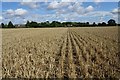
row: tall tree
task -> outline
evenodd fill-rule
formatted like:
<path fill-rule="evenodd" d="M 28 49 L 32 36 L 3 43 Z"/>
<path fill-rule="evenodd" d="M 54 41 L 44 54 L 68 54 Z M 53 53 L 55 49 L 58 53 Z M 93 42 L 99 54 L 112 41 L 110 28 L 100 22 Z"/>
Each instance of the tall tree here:
<path fill-rule="evenodd" d="M 94 22 L 93 21 L 93 26 L 97 26 L 98 25 Z"/>
<path fill-rule="evenodd" d="M 15 27 L 11 21 L 8 23 L 8 28 L 15 28 Z"/>
<path fill-rule="evenodd" d="M 4 23 L 1 23 L 2 28 L 6 28 L 5 27 Z"/>
<path fill-rule="evenodd" d="M 30 27 L 30 22 L 28 20 L 27 23 L 25 25 L 27 28 Z"/>

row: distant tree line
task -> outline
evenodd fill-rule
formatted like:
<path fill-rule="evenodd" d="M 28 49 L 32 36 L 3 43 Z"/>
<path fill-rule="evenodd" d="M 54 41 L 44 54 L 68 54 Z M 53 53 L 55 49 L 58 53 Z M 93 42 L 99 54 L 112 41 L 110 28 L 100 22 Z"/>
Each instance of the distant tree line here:
<path fill-rule="evenodd" d="M 11 21 L 7 24 L 1 23 L 2 28 L 15 28 L 15 24 L 14 26 L 13 23 Z"/>
<path fill-rule="evenodd" d="M 115 20 L 111 19 L 106 23 L 105 22 L 99 23 L 96 24 L 94 21 L 93 24 L 91 24 L 88 22 L 83 23 L 79 22 L 64 22 L 52 21 L 51 23 L 48 21 L 39 23 L 34 21 L 29 22 L 31 21 L 27 21 L 27 23 L 23 26 L 26 28 L 39 28 L 52 27 L 91 27 L 104 26 L 118 26 L 116 25 L 120 26 L 120 24 L 117 24 Z M 13 24 L 11 21 L 7 24 L 1 23 L 2 28 L 14 28 L 18 27 L 17 25 L 13 25 Z M 19 27 L 24 27 L 22 26 L 24 25 L 20 26 Z"/>

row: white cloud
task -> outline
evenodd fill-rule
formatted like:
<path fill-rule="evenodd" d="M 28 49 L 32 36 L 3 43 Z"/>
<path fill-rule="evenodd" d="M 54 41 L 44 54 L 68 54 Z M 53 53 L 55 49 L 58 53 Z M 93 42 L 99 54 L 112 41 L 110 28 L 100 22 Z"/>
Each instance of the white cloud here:
<path fill-rule="evenodd" d="M 11 16 L 21 16 L 27 14 L 27 10 L 20 8 L 15 10 L 11 9 L 6 10 L 6 13 L 4 14 L 7 14 Z"/>
<path fill-rule="evenodd" d="M 106 2 L 104 0 L 93 0 L 93 2 L 98 5 L 99 3 L 101 3 L 101 2 Z M 106 1 L 107 2 L 107 1 Z"/>
<path fill-rule="evenodd" d="M 33 0 L 22 0 L 25 2 L 31 2 L 35 0 Z"/>
<path fill-rule="evenodd" d="M 24 9 L 20 8 L 19 8 L 15 10 L 11 9 L 9 9 L 3 12 L 2 15 L 4 18 L 5 19 L 2 19 L 3 22 L 10 21 L 10 20 L 14 22 L 15 22 L 16 18 L 18 21 L 17 17 L 18 18 L 21 20 L 25 18 L 27 13 L 28 13 L 28 11 Z"/>
<path fill-rule="evenodd" d="M 54 1 L 50 3 L 48 7 L 48 9 L 55 9 L 59 7 L 59 3 L 56 1 Z"/>
<path fill-rule="evenodd" d="M 21 5 L 27 6 L 34 9 L 37 8 L 39 8 L 39 4 L 36 2 L 21 2 Z"/>
<path fill-rule="evenodd" d="M 59 10 L 55 13 L 58 14 L 65 14 L 69 12 L 67 10 L 61 9 L 63 10 Z"/>
<path fill-rule="evenodd" d="M 15 15 L 18 15 L 19 16 L 27 14 L 27 10 L 20 8 L 21 9 L 17 9 L 14 11 Z"/>
<path fill-rule="evenodd" d="M 94 7 L 92 6 L 88 6 L 86 9 L 87 12 L 90 12 L 94 10 Z"/>
<path fill-rule="evenodd" d="M 99 3 L 97 2 L 102 2 L 104 0 L 94 0 L 94 2 Z"/>
<path fill-rule="evenodd" d="M 76 2 L 78 0 L 62 0 L 62 2 Z"/>
<path fill-rule="evenodd" d="M 112 10 L 112 13 L 115 14 L 120 14 L 120 9 L 116 8 Z"/>
<path fill-rule="evenodd" d="M 82 15 L 83 13 L 84 15 L 85 11 L 84 7 L 80 6 L 76 11 L 77 13 Z"/>
<path fill-rule="evenodd" d="M 75 2 L 74 4 L 69 6 L 68 9 L 72 12 L 77 12 L 79 14 L 83 14 L 84 12 L 84 7 L 82 5 L 82 1 L 81 3 L 79 2 Z"/>
<path fill-rule="evenodd" d="M 63 2 L 92 2 L 90 1 L 94 2 L 91 0 L 60 0 Z"/>
<path fill-rule="evenodd" d="M 11 16 L 15 15 L 14 14 L 14 10 L 10 9 L 9 9 L 5 11 L 7 12 L 6 13 L 10 15 Z"/>
<path fill-rule="evenodd" d="M 89 1 L 92 2 L 93 2 L 93 1 L 97 3 L 104 2 L 119 2 L 119 0 L 87 0 L 88 3 Z"/>
<path fill-rule="evenodd" d="M 54 1 L 50 3 L 47 8 L 49 9 L 53 9 L 57 11 L 56 13 L 61 14 L 66 14 L 64 13 L 68 14 L 67 13 L 75 12 L 79 14 L 85 14 L 94 10 L 94 7 L 90 5 L 91 6 L 86 7 L 86 8 L 82 6 L 82 2 L 71 2 L 73 3 L 67 2 L 60 2 Z"/>
<path fill-rule="evenodd" d="M 108 11 L 95 11 L 88 13 L 82 16 L 90 18 L 91 16 L 94 20 L 95 19 L 97 20 L 93 22 L 100 22 L 107 21 L 104 19 L 111 19 L 109 18 L 116 20 L 117 22 L 118 16 L 115 15 Z"/>
<path fill-rule="evenodd" d="M 99 2 L 119 2 L 119 0 L 56 0 L 56 1 L 69 2 L 94 2 L 92 1 Z M 45 1 L 50 2 L 55 1 L 53 0 L 2 0 L 3 3 L 4 2 L 47 2 Z M 1 1 L 1 0 L 0 0 L 0 1 Z"/>
<path fill-rule="evenodd" d="M 50 9 L 56 9 L 68 6 L 70 3 L 66 2 L 60 2 L 54 1 L 50 3 L 47 8 Z"/>
<path fill-rule="evenodd" d="M 74 4 L 69 6 L 69 7 L 67 8 L 73 12 L 77 12 L 77 13 L 82 15 L 93 11 L 94 9 L 94 7 L 90 5 L 91 6 L 86 7 L 86 8 L 82 6 L 82 1 L 81 3 L 79 2 L 75 2 Z"/>
<path fill-rule="evenodd" d="M 0 16 L 0 20 L 4 19 L 2 18 L 4 17 Z"/>
<path fill-rule="evenodd" d="M 44 2 L 44 0 L 21 0 L 24 2 Z"/>
<path fill-rule="evenodd" d="M 0 16 L 0 24 L 2 22 L 3 18 L 4 17 Z"/>
<path fill-rule="evenodd" d="M 87 16 L 92 16 L 96 17 L 103 16 L 112 16 L 113 14 L 107 11 L 95 11 L 85 14 Z"/>

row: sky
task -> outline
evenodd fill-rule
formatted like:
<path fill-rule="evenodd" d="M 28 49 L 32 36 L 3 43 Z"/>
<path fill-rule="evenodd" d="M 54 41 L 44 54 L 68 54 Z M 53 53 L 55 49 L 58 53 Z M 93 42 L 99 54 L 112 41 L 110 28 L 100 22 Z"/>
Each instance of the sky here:
<path fill-rule="evenodd" d="M 73 1 L 75 2 L 67 1 L 57 1 L 53 0 L 55 1 L 33 2 L 27 2 L 21 1 L 17 2 L 7 1 L 2 2 L 2 10 L 0 8 L 0 22 L 7 23 L 10 21 L 11 21 L 15 24 L 25 24 L 28 20 L 31 21 L 41 22 L 50 21 L 57 21 L 64 22 L 68 21 L 77 22 L 91 22 L 89 23 L 97 22 L 95 23 L 102 22 L 106 22 L 106 24 L 109 19 L 113 19 L 117 21 L 115 22 L 118 22 L 118 14 L 120 14 L 120 11 L 118 7 L 118 2 L 102 2 L 99 0 L 95 0 L 90 2 L 86 1 L 81 2 Z"/>

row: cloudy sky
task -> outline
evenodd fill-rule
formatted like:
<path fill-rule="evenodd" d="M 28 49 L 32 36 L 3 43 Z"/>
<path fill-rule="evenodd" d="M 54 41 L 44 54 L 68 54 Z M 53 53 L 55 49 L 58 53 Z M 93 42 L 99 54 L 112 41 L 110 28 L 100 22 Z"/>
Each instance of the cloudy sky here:
<path fill-rule="evenodd" d="M 102 22 L 106 22 L 110 19 L 115 19 L 117 23 L 118 19 L 118 14 L 120 14 L 120 11 L 118 9 L 118 2 L 101 2 L 100 0 L 96 0 L 89 2 L 76 2 L 59 1 L 54 1 L 56 0 L 52 1 L 46 2 L 48 1 L 40 2 L 6 2 L 2 2 L 2 13 L 0 13 L 1 14 L 3 14 L 0 17 L 0 22 L 9 23 L 7 22 L 11 21 L 15 24 L 21 24 L 26 23 L 27 20 L 32 21 L 42 22 L 45 21 L 59 21 L 63 22 L 65 21 L 82 22 L 91 22 L 89 23 L 97 22 L 95 23 Z"/>

